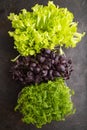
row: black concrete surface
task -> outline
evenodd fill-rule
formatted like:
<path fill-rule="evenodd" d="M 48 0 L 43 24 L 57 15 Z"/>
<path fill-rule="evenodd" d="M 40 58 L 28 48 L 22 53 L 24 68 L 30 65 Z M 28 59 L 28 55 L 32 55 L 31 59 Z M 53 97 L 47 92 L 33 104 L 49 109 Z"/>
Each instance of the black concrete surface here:
<path fill-rule="evenodd" d="M 37 3 L 42 4 L 47 4 L 48 0 L 0 0 L 0 130 L 37 130 L 36 126 L 31 125 L 27 125 L 21 122 L 20 117 L 21 119 L 21 115 L 18 113 L 14 112 L 14 106 L 16 105 L 17 97 L 18 92 L 21 90 L 21 86 L 19 85 L 11 79 L 11 77 L 9 73 L 10 65 L 10 59 L 14 58 L 15 57 L 17 52 L 13 49 L 13 39 L 9 37 L 8 32 L 11 28 L 11 25 L 7 18 L 10 12 L 14 12 L 17 13 L 23 8 L 30 10 L 31 7 Z M 74 71 L 72 75 L 70 80 L 68 81 L 68 85 L 73 89 L 75 90 L 75 94 L 73 97 L 73 101 L 75 106 L 77 110 L 75 114 L 67 118 L 66 121 L 62 122 L 56 122 L 54 121 L 50 124 L 48 124 L 42 128 L 40 129 L 43 130 L 87 130 L 87 34 L 85 36 L 75 49 L 66 50 L 66 54 L 72 58 L 74 67 Z M 66 7 L 75 14 L 75 21 L 79 21 L 79 23 L 78 30 L 81 32 L 85 31 L 87 33 L 87 0 L 54 0 L 54 3 L 59 5 L 61 7 Z"/>

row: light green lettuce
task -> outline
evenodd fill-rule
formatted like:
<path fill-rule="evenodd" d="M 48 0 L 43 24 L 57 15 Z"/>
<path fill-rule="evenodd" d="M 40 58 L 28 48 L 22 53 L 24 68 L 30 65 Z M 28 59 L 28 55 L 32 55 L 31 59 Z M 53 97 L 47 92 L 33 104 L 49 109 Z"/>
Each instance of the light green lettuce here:
<path fill-rule="evenodd" d="M 75 22 L 73 21 L 74 17 L 72 13 L 66 8 L 59 8 L 59 6 L 54 5 L 52 1 L 51 2 L 49 1 L 47 6 L 40 5 L 36 4 L 32 9 L 32 12 L 27 11 L 26 9 L 21 10 L 21 11 L 18 15 L 13 13 L 9 13 L 11 14 L 8 16 L 9 21 L 10 19 L 12 23 L 12 27 L 14 28 L 14 31 L 9 31 L 9 35 L 14 38 L 14 48 L 16 48 L 19 53 L 24 56 L 30 55 L 34 55 L 39 52 L 40 52 L 41 48 L 42 48 L 54 49 L 55 46 L 64 46 L 68 48 L 69 47 L 76 47 L 77 44 L 81 39 L 84 35 L 84 33 L 82 33 L 82 34 L 77 31 L 77 22 Z"/>

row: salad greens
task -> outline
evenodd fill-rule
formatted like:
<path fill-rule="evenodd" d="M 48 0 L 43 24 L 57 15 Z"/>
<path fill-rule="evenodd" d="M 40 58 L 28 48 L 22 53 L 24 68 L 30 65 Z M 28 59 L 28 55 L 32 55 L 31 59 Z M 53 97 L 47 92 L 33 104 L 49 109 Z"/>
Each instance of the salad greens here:
<path fill-rule="evenodd" d="M 36 125 L 37 128 L 41 128 L 44 125 L 51 122 L 53 120 L 58 121 L 65 120 L 65 117 L 74 113 L 75 109 L 72 101 L 71 98 L 74 93 L 73 92 L 65 83 L 66 78 L 68 80 L 70 75 L 73 70 L 72 65 L 72 61 L 71 59 L 67 59 L 63 51 L 62 52 L 62 47 L 68 48 L 70 47 L 74 48 L 84 35 L 86 33 L 79 33 L 77 27 L 78 27 L 78 23 L 74 21 L 74 16 L 72 12 L 71 12 L 66 8 L 59 8 L 61 7 L 55 5 L 52 1 L 48 1 L 48 5 L 45 6 L 37 4 L 33 7 L 31 12 L 26 10 L 27 9 L 22 9 L 20 13 L 19 14 L 11 13 L 8 17 L 12 24 L 13 31 L 9 31 L 9 35 L 14 38 L 14 47 L 19 53 L 19 54 L 16 58 L 12 60 L 14 63 L 14 65 L 11 70 L 13 79 L 17 81 L 19 81 L 25 85 L 26 85 L 19 94 L 18 97 L 17 104 L 15 108 L 15 111 L 19 110 L 22 115 L 23 115 L 22 120 L 24 122 L 28 124 L 32 124 Z"/>
<path fill-rule="evenodd" d="M 12 23 L 12 27 L 14 28 L 14 31 L 9 31 L 9 35 L 14 38 L 14 48 L 16 48 L 19 53 L 23 56 L 34 55 L 39 52 L 43 48 L 54 49 L 55 46 L 64 46 L 68 48 L 69 47 L 75 47 L 79 41 L 80 41 L 84 34 L 84 33 L 82 34 L 77 32 L 77 23 L 73 21 L 74 17 L 72 13 L 66 8 L 59 8 L 58 6 L 54 5 L 52 1 L 51 2 L 49 1 L 47 6 L 40 5 L 36 4 L 32 9 L 32 12 L 30 12 L 25 9 L 21 10 L 21 11 L 18 15 L 13 13 L 9 13 L 11 14 L 8 16 L 9 21 L 10 19 Z"/>
<path fill-rule="evenodd" d="M 57 121 L 64 120 L 66 116 L 73 114 L 75 112 L 72 101 L 71 100 L 71 96 L 73 95 L 73 91 L 68 87 L 66 85 L 63 79 L 62 78 L 58 78 L 60 79 L 56 79 L 53 83 L 53 81 L 48 81 L 48 83 L 43 83 L 39 85 L 35 85 L 28 86 L 22 89 L 21 94 L 20 92 L 19 97 L 17 103 L 17 107 L 16 105 L 15 110 L 19 110 L 23 115 L 23 119 L 22 117 L 23 122 L 27 123 L 28 124 L 32 123 L 32 124 L 36 125 L 37 128 L 41 128 L 43 124 L 49 123 L 53 120 Z"/>

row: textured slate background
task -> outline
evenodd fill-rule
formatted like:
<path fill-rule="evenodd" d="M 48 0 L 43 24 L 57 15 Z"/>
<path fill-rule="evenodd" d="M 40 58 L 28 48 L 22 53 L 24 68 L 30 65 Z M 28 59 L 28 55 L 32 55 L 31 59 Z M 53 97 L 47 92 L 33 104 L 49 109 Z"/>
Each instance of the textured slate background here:
<path fill-rule="evenodd" d="M 16 52 L 13 48 L 13 39 L 9 37 L 8 32 L 11 28 L 11 25 L 7 18 L 10 12 L 14 12 L 17 13 L 23 8 L 30 10 L 31 7 L 37 3 L 42 4 L 47 4 L 48 0 L 0 0 L 0 130 L 38 130 L 32 125 L 27 125 L 22 123 L 20 119 L 20 114 L 14 112 L 14 106 L 16 105 L 17 95 L 21 88 L 16 82 L 12 81 L 9 73 L 10 65 L 10 59 L 15 57 L 16 56 Z M 71 116 L 67 118 L 65 122 L 54 122 L 54 121 L 50 124 L 48 124 L 41 129 L 42 130 L 87 130 L 87 42 L 86 44 L 87 39 L 87 35 L 85 35 L 85 36 L 75 49 L 66 50 L 66 54 L 72 58 L 74 66 L 74 71 L 68 84 L 71 88 L 75 90 L 75 94 L 73 98 L 73 101 L 76 108 L 77 109 L 76 114 Z M 66 7 L 75 14 L 75 21 L 79 21 L 79 25 L 78 30 L 81 32 L 85 31 L 86 33 L 87 31 L 87 1 L 85 0 L 54 0 L 54 3 L 59 5 L 61 7 Z"/>

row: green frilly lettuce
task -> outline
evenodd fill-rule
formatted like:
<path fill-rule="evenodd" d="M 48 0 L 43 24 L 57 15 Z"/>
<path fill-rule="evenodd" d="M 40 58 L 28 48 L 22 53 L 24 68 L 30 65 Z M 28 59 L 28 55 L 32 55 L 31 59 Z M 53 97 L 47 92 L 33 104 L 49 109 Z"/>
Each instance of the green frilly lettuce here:
<path fill-rule="evenodd" d="M 30 55 L 34 55 L 39 52 L 40 52 L 41 48 L 42 48 L 54 49 L 55 46 L 61 46 L 59 47 L 65 46 L 66 48 L 71 47 L 76 47 L 77 43 L 80 41 L 84 34 L 84 33 L 82 34 L 78 32 L 77 31 L 77 22 L 75 22 L 73 21 L 74 17 L 72 13 L 66 8 L 59 8 L 59 6 L 54 5 L 52 1 L 51 2 L 49 1 L 47 6 L 40 5 L 36 4 L 32 9 L 32 12 L 30 12 L 25 9 L 21 10 L 21 11 L 18 15 L 13 13 L 9 13 L 11 14 L 8 16 L 9 21 L 10 19 L 12 23 L 12 27 L 14 28 L 14 31 L 9 31 L 9 35 L 14 38 L 14 48 L 16 48 L 21 55 L 25 56 Z"/>
<path fill-rule="evenodd" d="M 35 127 L 41 128 L 43 124 L 44 125 L 51 122 L 53 120 L 57 121 L 64 120 L 65 120 L 65 117 L 74 113 L 75 111 L 71 98 L 72 94 L 73 96 L 73 91 L 68 87 L 66 85 L 63 79 L 59 78 L 61 79 L 57 79 L 53 82 L 54 81 L 48 81 L 48 83 L 43 83 L 39 85 L 34 85 L 28 86 L 22 89 L 21 94 L 20 92 L 19 97 L 17 103 L 17 107 L 16 105 L 15 110 L 19 110 L 20 112 L 23 116 L 22 121 L 28 124 L 32 123 L 33 124 L 37 126 Z"/>

